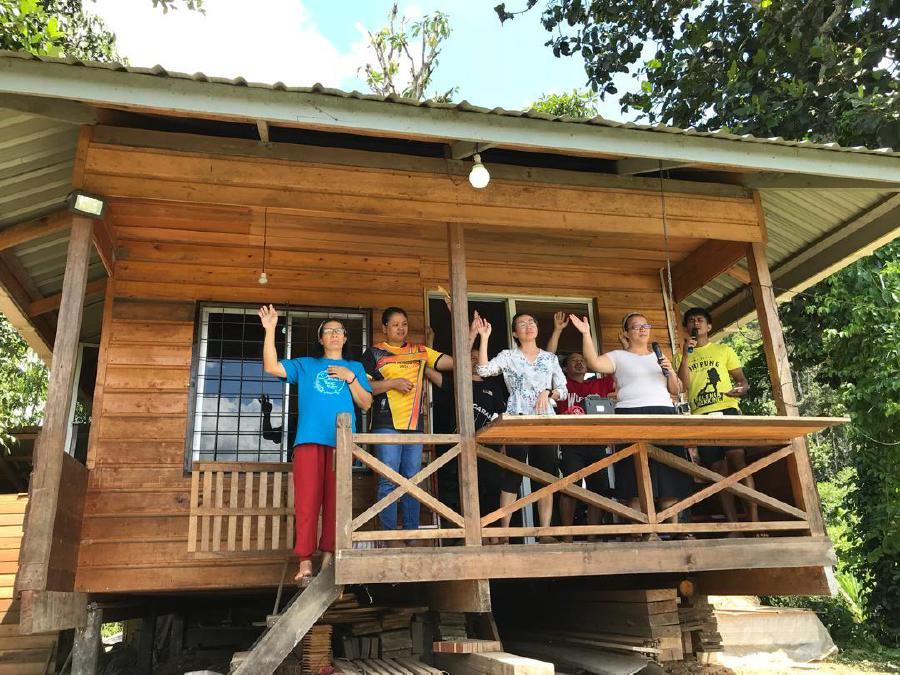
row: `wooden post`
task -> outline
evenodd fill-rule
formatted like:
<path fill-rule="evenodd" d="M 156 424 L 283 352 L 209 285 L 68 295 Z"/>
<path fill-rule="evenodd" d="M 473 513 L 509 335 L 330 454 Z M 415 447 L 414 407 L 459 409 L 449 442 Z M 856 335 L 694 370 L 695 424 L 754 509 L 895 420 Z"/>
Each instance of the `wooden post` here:
<path fill-rule="evenodd" d="M 102 610 L 96 603 L 90 603 L 87 609 L 87 620 L 85 628 L 76 628 L 72 656 L 72 664 L 71 673 L 93 674 L 98 672 L 101 638 Z"/>
<path fill-rule="evenodd" d="M 337 440 L 335 452 L 336 510 L 335 551 L 352 549 L 352 535 L 351 524 L 353 519 L 352 506 L 352 478 L 353 446 L 350 413 L 343 413 L 338 416 L 337 423 Z"/>
<path fill-rule="evenodd" d="M 18 590 L 45 590 L 47 586 L 48 568 L 59 495 L 59 490 L 68 429 L 86 282 L 92 242 L 93 223 L 91 219 L 73 215 L 53 352 L 53 362 L 48 384 L 42 431 L 35 446 L 28 512 L 26 517 L 18 577 Z"/>
<path fill-rule="evenodd" d="M 763 243 L 752 243 L 747 246 L 747 259 L 751 280 L 751 286 L 757 313 L 774 398 L 779 415 L 794 416 L 799 413 L 782 326 L 779 320 L 774 290 Z M 820 503 L 810 462 L 805 437 L 792 440 L 794 452 L 787 460 L 797 505 L 806 511 L 811 534 L 820 535 L 825 533 Z"/>
<path fill-rule="evenodd" d="M 451 222 L 448 226 L 448 235 L 451 293 L 455 399 L 461 450 L 459 458 L 459 477 L 462 512 L 465 522 L 465 545 L 470 546 L 481 546 L 481 533 L 472 384 L 468 338 L 469 329 L 466 261 L 463 225 Z"/>

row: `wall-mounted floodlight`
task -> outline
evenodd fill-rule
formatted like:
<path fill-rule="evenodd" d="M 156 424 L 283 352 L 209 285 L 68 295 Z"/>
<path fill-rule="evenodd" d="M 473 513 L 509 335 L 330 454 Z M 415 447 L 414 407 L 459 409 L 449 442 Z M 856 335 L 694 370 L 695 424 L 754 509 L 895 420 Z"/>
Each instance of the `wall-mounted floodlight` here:
<path fill-rule="evenodd" d="M 106 203 L 103 197 L 78 190 L 70 193 L 67 198 L 66 203 L 69 210 L 73 213 L 94 219 L 102 219 L 106 208 Z"/>

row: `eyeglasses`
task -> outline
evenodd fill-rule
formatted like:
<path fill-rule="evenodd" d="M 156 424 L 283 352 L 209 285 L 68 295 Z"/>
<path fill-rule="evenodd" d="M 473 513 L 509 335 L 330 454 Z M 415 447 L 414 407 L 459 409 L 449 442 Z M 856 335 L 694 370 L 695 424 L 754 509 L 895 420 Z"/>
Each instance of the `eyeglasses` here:
<path fill-rule="evenodd" d="M 535 326 L 538 324 L 533 320 L 530 320 L 528 321 L 520 321 L 515 324 L 516 328 L 523 328 Z"/>
<path fill-rule="evenodd" d="M 630 327 L 629 330 L 638 330 L 636 331 L 644 330 L 648 330 L 652 329 L 652 325 L 650 324 L 635 324 Z"/>
<path fill-rule="evenodd" d="M 321 332 L 323 337 L 327 335 L 345 335 L 347 332 L 345 328 L 323 328 Z"/>

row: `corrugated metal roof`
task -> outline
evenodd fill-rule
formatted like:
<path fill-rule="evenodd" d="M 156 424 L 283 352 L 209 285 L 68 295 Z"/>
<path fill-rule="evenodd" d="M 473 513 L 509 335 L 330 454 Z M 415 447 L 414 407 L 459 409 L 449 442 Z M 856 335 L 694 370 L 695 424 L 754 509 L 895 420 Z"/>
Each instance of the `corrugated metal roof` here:
<path fill-rule="evenodd" d="M 60 208 L 71 188 L 71 181 L 78 127 L 73 125 L 25 114 L 3 110 L 0 101 L 0 227 L 34 218 Z"/>
<path fill-rule="evenodd" d="M 554 116 L 534 111 L 509 110 L 497 107 L 491 108 L 474 105 L 465 100 L 458 103 L 435 102 L 431 100 L 421 101 L 392 95 L 382 96 L 326 87 L 318 83 L 312 86 L 289 86 L 280 81 L 273 84 L 249 82 L 244 77 L 228 78 L 210 76 L 200 72 L 192 74 L 170 71 L 159 65 L 148 68 L 134 67 L 115 62 L 107 63 L 84 61 L 70 57 L 66 58 L 39 57 L 27 53 L 0 51 L 0 57 L 42 61 L 46 63 L 62 63 L 77 66 L 161 77 L 242 87 L 320 95 L 363 100 L 397 103 L 419 108 L 445 109 L 499 116 L 549 120 L 567 124 L 590 125 L 618 128 L 645 130 L 651 132 L 719 138 L 725 140 L 827 150 L 846 153 L 869 154 L 900 157 L 900 153 L 893 151 L 889 148 L 871 149 L 864 147 L 844 147 L 834 143 L 816 143 L 809 141 L 786 140 L 780 137 L 759 138 L 750 134 L 740 135 L 723 130 L 707 132 L 690 128 L 684 129 L 660 124 L 652 125 L 629 122 L 619 122 L 598 116 L 590 119 Z"/>

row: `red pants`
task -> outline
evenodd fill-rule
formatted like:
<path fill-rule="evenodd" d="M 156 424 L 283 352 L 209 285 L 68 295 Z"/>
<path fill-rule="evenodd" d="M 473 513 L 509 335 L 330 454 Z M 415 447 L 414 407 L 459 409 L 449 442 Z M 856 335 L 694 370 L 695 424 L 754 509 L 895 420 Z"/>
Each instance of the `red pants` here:
<path fill-rule="evenodd" d="M 295 552 L 301 560 L 309 559 L 316 548 L 316 539 L 320 512 L 322 512 L 322 530 L 318 548 L 333 553 L 335 548 L 335 497 L 336 491 L 334 465 L 334 447 L 316 444 L 301 444 L 294 447 L 293 455 L 293 473 L 296 522 Z"/>

